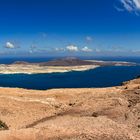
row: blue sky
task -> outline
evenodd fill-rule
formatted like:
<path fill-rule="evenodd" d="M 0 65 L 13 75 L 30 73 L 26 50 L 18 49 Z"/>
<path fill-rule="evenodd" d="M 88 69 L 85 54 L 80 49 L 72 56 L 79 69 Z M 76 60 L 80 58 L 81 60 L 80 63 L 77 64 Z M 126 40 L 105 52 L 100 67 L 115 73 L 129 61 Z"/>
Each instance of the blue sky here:
<path fill-rule="evenodd" d="M 15 56 L 65 56 L 75 56 L 73 55 L 82 56 L 140 56 L 140 0 L 84 0 L 0 0 L 0 56 L 6 56 L 4 57 Z"/>

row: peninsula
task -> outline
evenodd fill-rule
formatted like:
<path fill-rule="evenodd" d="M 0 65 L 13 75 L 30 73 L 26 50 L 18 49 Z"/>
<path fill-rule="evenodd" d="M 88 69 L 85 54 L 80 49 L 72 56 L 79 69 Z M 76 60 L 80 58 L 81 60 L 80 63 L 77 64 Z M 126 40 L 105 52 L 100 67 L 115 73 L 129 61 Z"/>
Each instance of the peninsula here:
<path fill-rule="evenodd" d="M 44 73 L 64 72 L 77 71 L 83 71 L 91 69 L 94 69 L 101 66 L 133 66 L 137 65 L 136 63 L 126 62 L 107 61 L 87 60 L 82 60 L 77 58 L 69 57 L 68 58 L 64 58 L 53 60 L 46 62 L 35 63 L 31 63 L 23 61 L 17 61 L 11 64 L 1 64 L 0 67 L 0 73 L 3 74 L 10 74 L 23 73 L 27 74 Z"/>

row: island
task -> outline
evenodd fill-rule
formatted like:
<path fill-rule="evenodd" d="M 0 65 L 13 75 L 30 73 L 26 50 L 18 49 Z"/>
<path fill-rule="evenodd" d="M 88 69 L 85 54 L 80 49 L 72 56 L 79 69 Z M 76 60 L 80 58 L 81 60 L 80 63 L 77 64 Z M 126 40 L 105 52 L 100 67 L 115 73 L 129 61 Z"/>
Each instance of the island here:
<path fill-rule="evenodd" d="M 45 73 L 53 73 L 57 72 L 61 73 L 62 72 L 79 71 L 83 71 L 98 68 L 96 67 L 107 66 L 134 66 L 138 64 L 131 62 L 107 61 L 89 60 L 83 60 L 73 57 L 68 57 L 66 58 L 62 58 L 53 60 L 46 62 L 35 63 L 31 63 L 23 61 L 17 61 L 11 64 L 0 64 L 0 73 L 3 74 L 16 74 L 21 73 L 28 74 Z"/>

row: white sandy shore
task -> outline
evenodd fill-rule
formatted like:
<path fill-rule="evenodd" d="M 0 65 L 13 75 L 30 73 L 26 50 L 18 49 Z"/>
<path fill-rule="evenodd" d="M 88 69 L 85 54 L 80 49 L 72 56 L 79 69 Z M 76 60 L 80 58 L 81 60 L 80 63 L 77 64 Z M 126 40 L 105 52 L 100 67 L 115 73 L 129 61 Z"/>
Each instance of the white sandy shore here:
<path fill-rule="evenodd" d="M 90 65 L 74 66 L 46 66 L 32 65 L 28 65 L 20 64 L 22 65 L 14 64 L 12 65 L 0 65 L 0 74 L 21 74 L 19 73 L 24 74 L 32 74 L 47 73 L 60 73 L 74 71 L 84 71 L 97 68 L 98 67 L 100 66 L 96 65 Z"/>

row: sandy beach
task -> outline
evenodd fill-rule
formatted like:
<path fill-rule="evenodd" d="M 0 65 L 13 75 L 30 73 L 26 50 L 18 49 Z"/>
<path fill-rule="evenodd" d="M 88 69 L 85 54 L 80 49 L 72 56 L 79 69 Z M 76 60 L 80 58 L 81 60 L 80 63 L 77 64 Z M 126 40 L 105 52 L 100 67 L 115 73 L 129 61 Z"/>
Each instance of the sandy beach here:
<path fill-rule="evenodd" d="M 0 65 L 0 74 L 21 74 L 19 73 L 26 74 L 32 74 L 47 73 L 60 73 L 74 71 L 84 71 L 97 68 L 98 67 L 100 66 L 96 65 L 90 65 L 74 66 L 47 66 L 31 65 L 27 65 L 19 64 L 21 65 L 15 64 L 11 65 Z"/>

